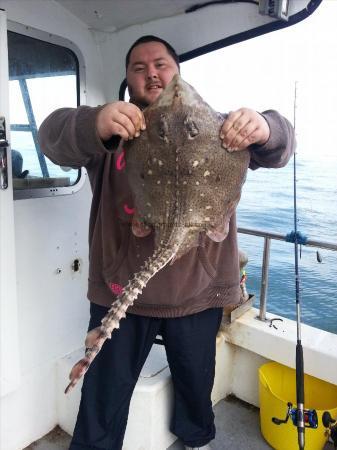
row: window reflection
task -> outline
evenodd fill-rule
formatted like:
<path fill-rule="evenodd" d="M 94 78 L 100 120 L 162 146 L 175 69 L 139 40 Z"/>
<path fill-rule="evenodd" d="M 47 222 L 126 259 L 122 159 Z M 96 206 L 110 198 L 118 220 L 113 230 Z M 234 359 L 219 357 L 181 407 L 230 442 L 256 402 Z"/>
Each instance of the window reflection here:
<path fill-rule="evenodd" d="M 77 99 L 78 65 L 76 57 L 69 49 L 13 32 L 8 32 L 9 73 L 10 81 L 10 110 L 13 181 L 14 189 L 25 189 L 49 187 L 64 187 L 74 185 L 79 178 L 79 170 L 68 168 L 63 168 L 52 163 L 42 152 L 39 146 L 37 135 L 38 128 L 45 117 L 57 108 L 65 106 L 76 107 L 78 103 Z"/>

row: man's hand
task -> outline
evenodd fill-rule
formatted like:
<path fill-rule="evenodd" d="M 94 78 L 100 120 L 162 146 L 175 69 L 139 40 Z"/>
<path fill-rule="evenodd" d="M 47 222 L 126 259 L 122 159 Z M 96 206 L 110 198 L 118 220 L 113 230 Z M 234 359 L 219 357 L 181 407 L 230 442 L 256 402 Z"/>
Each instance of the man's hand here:
<path fill-rule="evenodd" d="M 242 150 L 253 144 L 264 145 L 268 140 L 270 135 L 270 131 L 268 123 L 262 115 L 251 109 L 245 108 L 241 108 L 234 112 L 230 112 L 228 116 L 224 122 L 220 131 L 220 137 L 222 141 L 222 146 L 230 151 Z"/>
<path fill-rule="evenodd" d="M 113 135 L 117 135 L 126 140 L 132 139 L 140 135 L 140 130 L 145 130 L 146 126 L 144 116 L 141 110 L 134 104 L 121 101 L 110 103 L 100 110 L 97 117 L 96 127 L 99 137 L 104 141 L 110 139 Z"/>

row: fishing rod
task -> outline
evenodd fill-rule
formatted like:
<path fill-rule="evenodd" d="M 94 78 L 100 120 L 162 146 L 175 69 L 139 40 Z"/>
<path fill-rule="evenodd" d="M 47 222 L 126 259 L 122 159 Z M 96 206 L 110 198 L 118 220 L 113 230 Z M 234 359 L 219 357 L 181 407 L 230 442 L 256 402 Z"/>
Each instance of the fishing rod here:
<path fill-rule="evenodd" d="M 304 372 L 303 349 L 301 341 L 301 304 L 300 287 L 299 264 L 298 262 L 299 258 L 299 239 L 297 227 L 297 192 L 296 163 L 296 150 L 294 153 L 294 178 L 293 182 L 294 194 L 294 245 L 295 267 L 295 280 L 296 302 L 297 343 L 296 346 L 296 394 L 297 406 L 296 423 L 298 434 L 298 441 L 299 449 L 303 450 L 305 445 L 305 429 L 304 406 Z M 296 118 L 297 96 L 297 82 L 295 82 L 294 117 L 294 130 L 296 130 Z M 315 424 L 317 428 L 317 420 Z"/>
<path fill-rule="evenodd" d="M 294 408 L 292 403 L 288 401 L 288 409 L 285 419 L 272 418 L 273 423 L 280 425 L 288 422 L 289 417 L 297 428 L 298 436 L 298 445 L 300 450 L 304 450 L 305 446 L 305 428 L 318 428 L 318 419 L 316 409 L 305 409 L 304 396 L 304 368 L 303 349 L 301 339 L 301 305 L 300 284 L 299 261 L 299 246 L 306 243 L 307 238 L 300 233 L 297 228 L 298 219 L 297 218 L 297 198 L 296 157 L 296 150 L 293 157 L 293 183 L 294 215 L 294 230 L 287 236 L 286 241 L 294 243 L 295 271 L 296 317 L 297 332 L 296 355 L 296 400 L 297 404 Z M 294 103 L 294 130 L 296 130 L 297 87 L 297 82 L 295 82 Z"/>
<path fill-rule="evenodd" d="M 294 242 L 295 270 L 296 311 L 297 334 L 296 355 L 296 394 L 297 406 L 296 423 L 298 434 L 298 444 L 300 450 L 304 449 L 305 443 L 305 420 L 304 397 L 304 370 L 303 349 L 301 339 L 301 305 L 300 286 L 299 265 L 298 261 L 299 257 L 299 239 L 297 227 L 298 220 L 297 217 L 297 192 L 296 163 L 296 150 L 294 153 L 294 178 L 293 182 L 294 188 L 294 233 L 295 237 Z M 317 414 L 315 410 L 306 412 L 307 417 L 313 419 L 312 422 L 313 427 L 317 428 L 318 425 Z M 294 129 L 296 129 L 296 118 L 297 96 L 297 82 L 295 82 L 294 120 Z"/>
<path fill-rule="evenodd" d="M 318 428 L 318 417 L 315 409 L 306 409 L 304 399 L 304 368 L 303 349 L 301 341 L 301 302 L 300 287 L 299 262 L 299 246 L 307 243 L 307 237 L 300 233 L 297 228 L 298 219 L 297 216 L 297 193 L 296 189 L 297 185 L 296 170 L 296 150 L 294 153 L 293 180 L 294 192 L 293 196 L 294 200 L 294 230 L 286 236 L 286 241 L 294 243 L 295 269 L 296 314 L 297 332 L 296 357 L 296 407 L 290 402 L 287 403 L 288 408 L 285 419 L 271 418 L 274 424 L 279 425 L 287 423 L 290 417 L 293 425 L 297 427 L 298 435 L 298 445 L 300 450 L 304 450 L 305 446 L 305 428 Z M 333 418 L 328 410 L 322 413 L 322 423 L 334 445 L 334 448 L 337 450 L 337 419 Z M 295 82 L 294 105 L 294 130 L 296 130 L 297 87 L 297 82 Z"/>

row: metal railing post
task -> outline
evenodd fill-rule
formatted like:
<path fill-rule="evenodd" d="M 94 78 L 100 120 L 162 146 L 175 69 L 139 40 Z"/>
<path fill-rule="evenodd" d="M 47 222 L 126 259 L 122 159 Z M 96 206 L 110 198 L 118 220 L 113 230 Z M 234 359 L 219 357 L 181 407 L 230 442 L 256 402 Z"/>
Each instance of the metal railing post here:
<path fill-rule="evenodd" d="M 283 235 L 278 233 L 272 232 L 253 229 L 242 228 L 238 228 L 238 232 L 244 234 L 264 238 L 264 248 L 262 270 L 262 275 L 260 291 L 260 310 L 259 314 L 256 318 L 263 321 L 266 321 L 267 292 L 268 290 L 269 264 L 270 254 L 270 243 L 271 239 L 282 241 L 293 242 L 288 240 L 288 235 Z M 307 239 L 305 245 L 307 247 L 313 247 L 317 248 L 330 250 L 337 251 L 337 243 Z"/>
<path fill-rule="evenodd" d="M 265 236 L 264 241 L 263 261 L 262 268 L 261 286 L 260 291 L 260 310 L 259 319 L 265 321 L 266 319 L 267 294 L 268 288 L 269 269 L 270 251 L 270 238 Z"/>

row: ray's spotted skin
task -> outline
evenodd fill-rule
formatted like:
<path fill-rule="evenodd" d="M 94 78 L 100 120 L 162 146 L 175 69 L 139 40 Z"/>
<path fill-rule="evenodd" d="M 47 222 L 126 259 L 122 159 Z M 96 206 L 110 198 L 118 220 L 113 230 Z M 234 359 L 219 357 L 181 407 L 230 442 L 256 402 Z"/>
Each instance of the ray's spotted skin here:
<path fill-rule="evenodd" d="M 87 349 L 85 355 L 73 368 L 69 377 L 71 381 L 66 389 L 67 393 L 85 373 L 106 340 L 111 337 L 112 330 L 119 328 L 120 319 L 124 318 L 127 310 L 142 292 L 149 280 L 166 265 L 172 263 L 198 244 L 200 233 L 206 233 L 210 239 L 219 242 L 226 238 L 230 218 L 234 211 L 240 198 L 242 186 L 245 180 L 250 158 L 249 151 L 229 152 L 223 148 L 219 133 L 225 117 L 211 109 L 193 88 L 181 79 L 179 75 L 175 75 L 171 82 L 154 103 L 145 109 L 146 130 L 136 139 L 125 143 L 125 156 L 129 183 L 134 196 L 137 219 L 133 225 L 134 231 L 141 233 L 137 227 L 139 223 L 155 232 L 156 250 L 122 290 L 103 319 L 101 325 L 88 333 L 85 344 Z"/>

